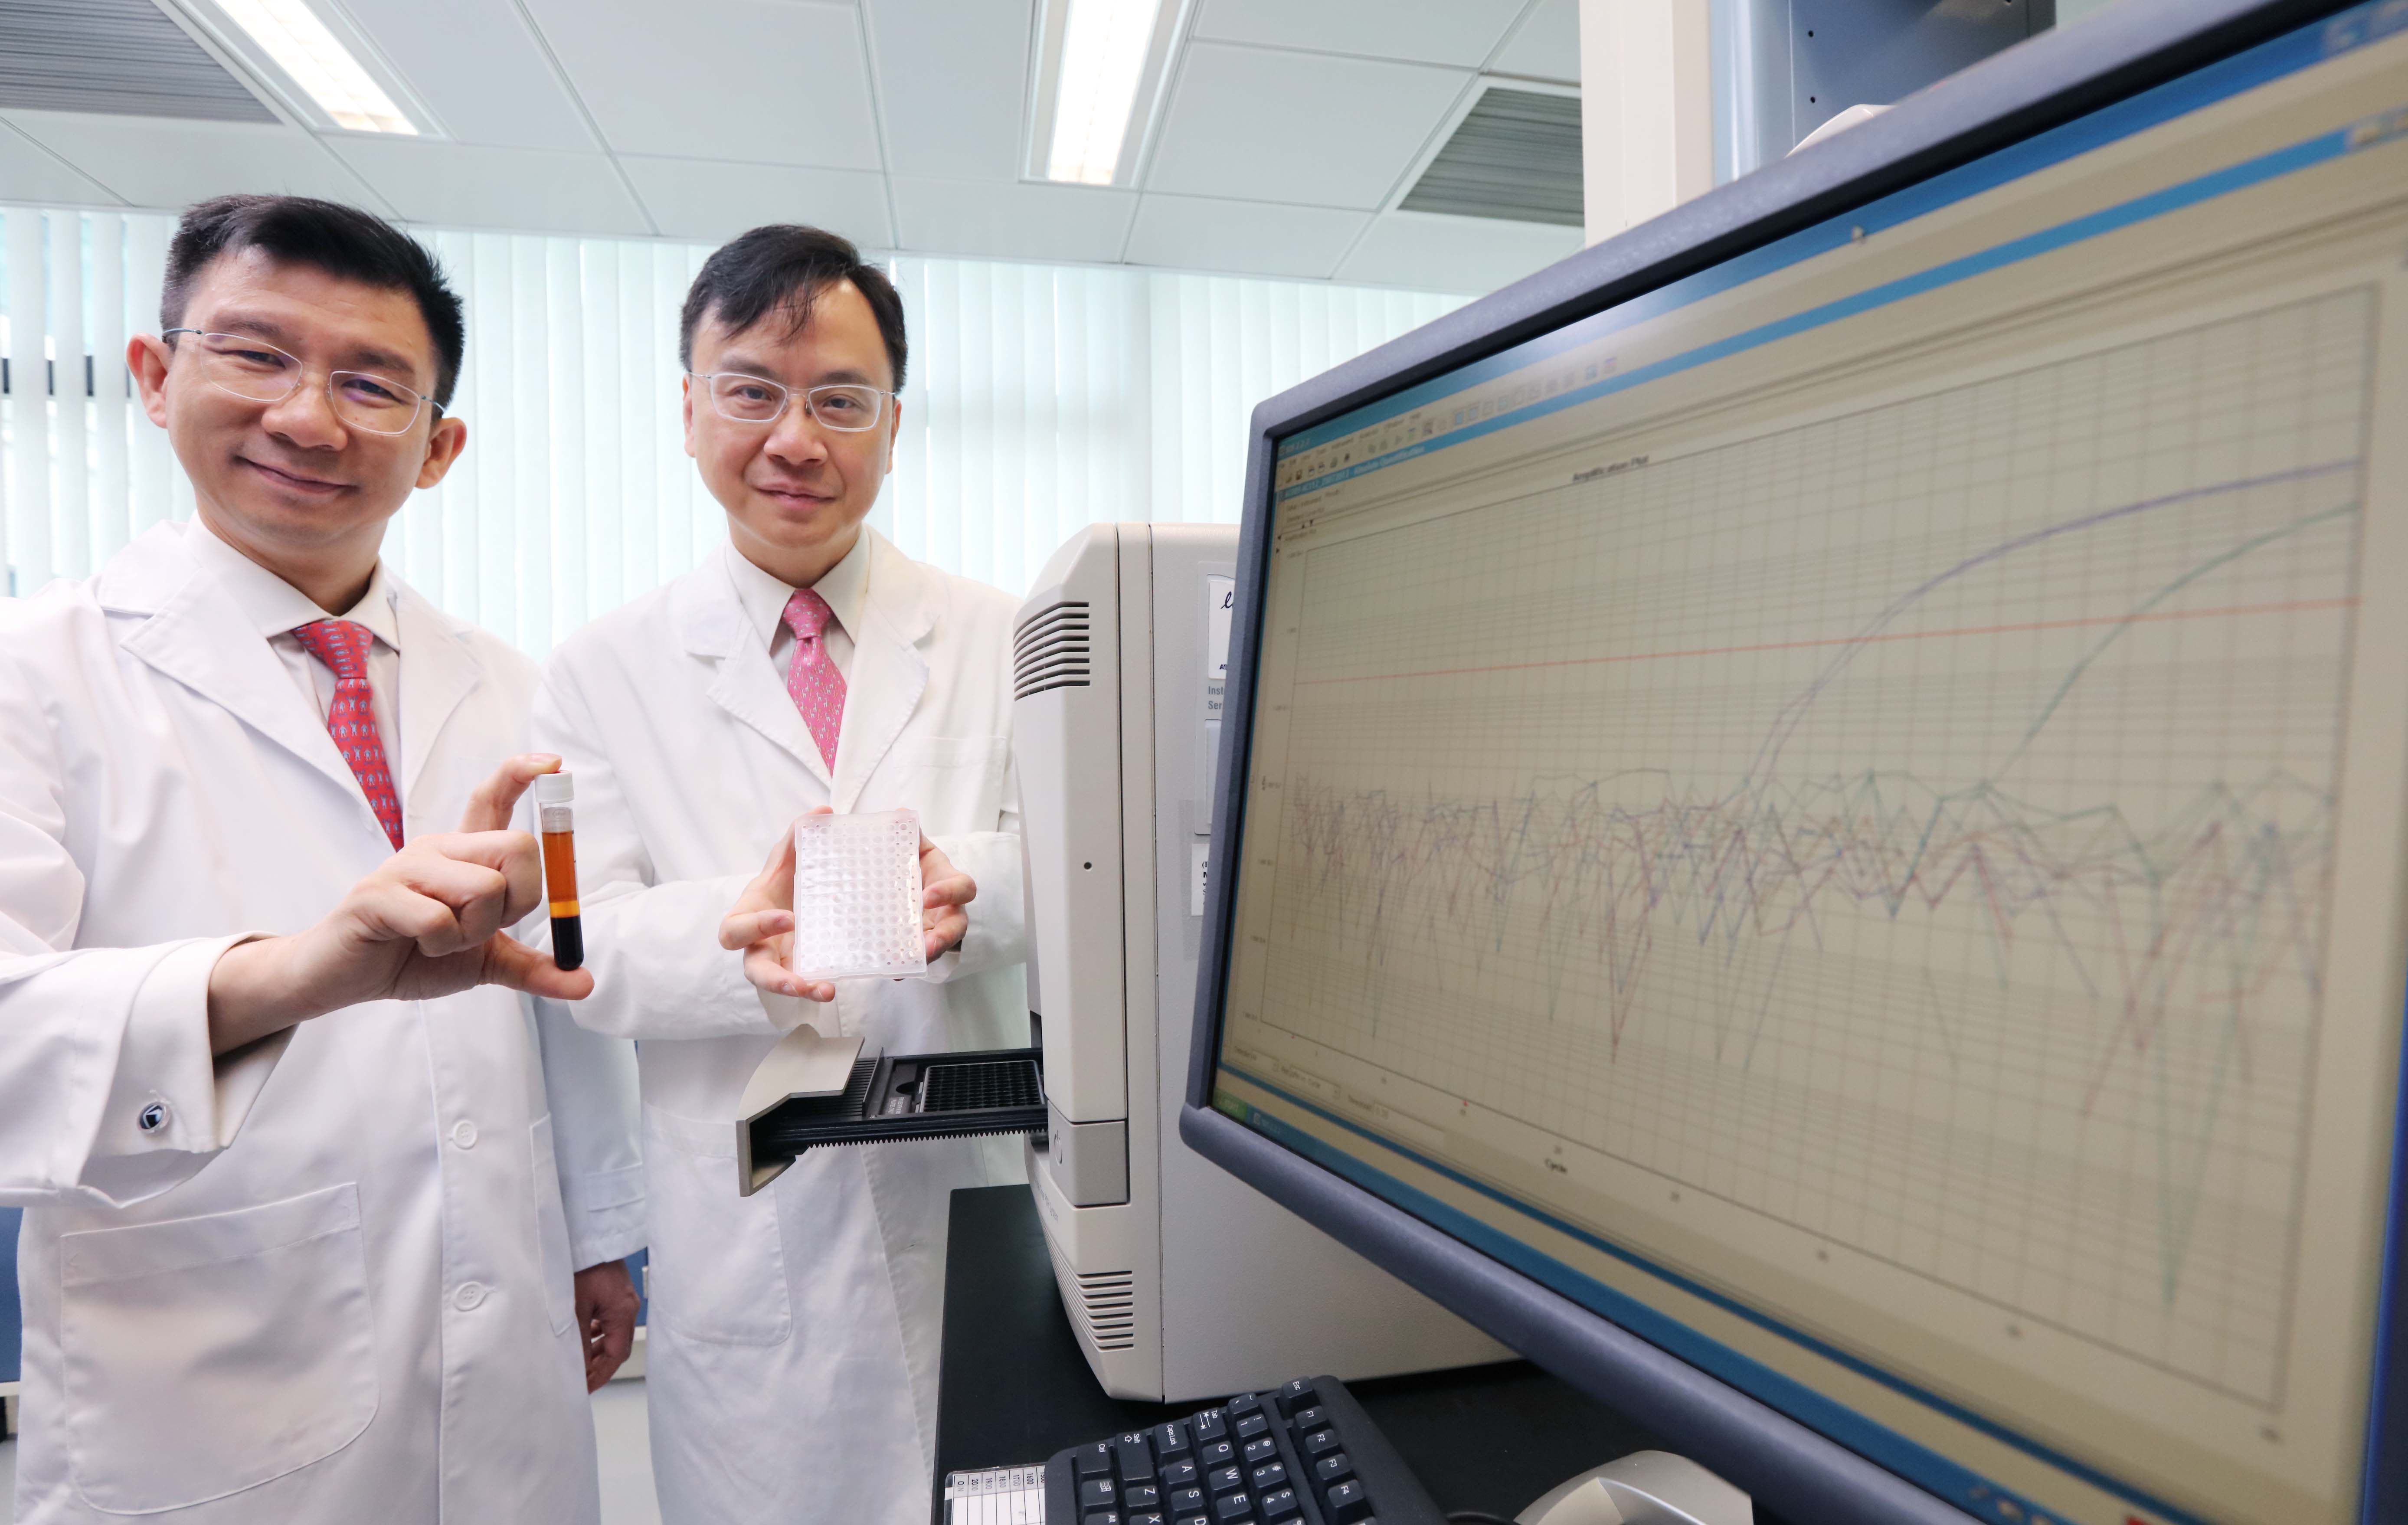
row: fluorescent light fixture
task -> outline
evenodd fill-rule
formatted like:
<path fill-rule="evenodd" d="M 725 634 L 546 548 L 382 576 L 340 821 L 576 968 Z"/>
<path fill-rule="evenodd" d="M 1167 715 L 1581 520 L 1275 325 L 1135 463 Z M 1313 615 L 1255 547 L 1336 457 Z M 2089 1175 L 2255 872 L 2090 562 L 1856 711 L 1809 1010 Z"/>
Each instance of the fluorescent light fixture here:
<path fill-rule="evenodd" d="M 339 127 L 359 131 L 416 136 L 417 128 L 304 0 L 216 0 L 217 7 L 250 36 Z"/>
<path fill-rule="evenodd" d="M 1059 64 L 1047 178 L 1054 181 L 1104 185 L 1112 183 L 1157 24 L 1160 0 L 1069 0 Z"/>

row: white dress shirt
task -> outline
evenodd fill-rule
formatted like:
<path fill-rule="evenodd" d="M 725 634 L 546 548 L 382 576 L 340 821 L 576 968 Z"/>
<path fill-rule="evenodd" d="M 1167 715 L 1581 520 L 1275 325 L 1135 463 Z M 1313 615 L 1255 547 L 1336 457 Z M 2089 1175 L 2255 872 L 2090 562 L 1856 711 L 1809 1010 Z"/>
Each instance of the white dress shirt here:
<path fill-rule="evenodd" d="M 366 661 L 374 716 L 390 771 L 398 781 L 401 769 L 398 697 L 400 678 L 399 623 L 394 608 L 394 591 L 380 559 L 362 597 L 342 616 L 330 615 L 299 590 L 214 535 L 197 515 L 185 525 L 185 543 L 194 558 L 221 583 L 265 639 L 322 721 L 329 715 L 337 686 L 337 673 L 312 655 L 292 632 L 300 626 L 337 617 L 365 626 L 374 636 Z"/>
<path fill-rule="evenodd" d="M 869 534 L 858 529 L 853 546 L 813 587 L 829 605 L 833 617 L 822 633 L 824 649 L 840 674 L 850 679 L 855 631 L 866 609 L 871 563 Z M 729 541 L 721 550 L 747 619 L 759 633 L 783 685 L 797 640 L 783 619 L 784 609 L 796 589 L 753 564 Z"/>

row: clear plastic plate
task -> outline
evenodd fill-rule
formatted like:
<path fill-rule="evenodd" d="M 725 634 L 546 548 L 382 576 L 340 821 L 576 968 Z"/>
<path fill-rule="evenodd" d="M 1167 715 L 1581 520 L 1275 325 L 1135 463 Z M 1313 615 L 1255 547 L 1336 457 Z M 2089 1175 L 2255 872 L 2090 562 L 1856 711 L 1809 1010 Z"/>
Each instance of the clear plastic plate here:
<path fill-rule="evenodd" d="M 916 813 L 907 809 L 876 813 L 809 815 L 796 825 L 795 933 L 790 966 L 798 977 L 816 981 L 862 976 L 905 977 L 925 973 L 919 850 L 920 831 Z"/>

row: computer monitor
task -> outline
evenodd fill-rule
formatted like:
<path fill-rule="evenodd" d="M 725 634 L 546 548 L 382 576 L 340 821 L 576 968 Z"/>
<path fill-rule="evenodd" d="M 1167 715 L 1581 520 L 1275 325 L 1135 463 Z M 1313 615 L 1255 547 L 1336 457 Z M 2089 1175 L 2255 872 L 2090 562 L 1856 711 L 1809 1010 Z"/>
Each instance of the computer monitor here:
<path fill-rule="evenodd" d="M 1266 403 L 1254 417 L 1210 921 L 1184 1137 L 1197 1148 L 1569 1380 L 1617 1403 L 1790 1519 L 2306 1525 L 2408 1518 L 2408 1422 L 2396 1288 L 2408 773 L 2408 0 L 2357 7 L 2127 0 Z"/>

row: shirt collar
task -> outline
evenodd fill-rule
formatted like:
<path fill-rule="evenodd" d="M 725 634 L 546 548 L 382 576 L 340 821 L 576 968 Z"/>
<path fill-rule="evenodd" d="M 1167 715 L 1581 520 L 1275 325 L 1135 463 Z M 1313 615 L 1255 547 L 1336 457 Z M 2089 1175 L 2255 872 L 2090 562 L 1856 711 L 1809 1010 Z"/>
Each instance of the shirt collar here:
<path fill-rule="evenodd" d="M 782 627 L 784 610 L 796 589 L 757 566 L 728 542 L 723 545 L 723 556 L 739 602 L 765 650 L 775 645 Z M 853 547 L 812 586 L 828 604 L 835 620 L 849 637 L 858 640 L 866 606 L 871 559 L 871 533 L 866 525 L 858 528 Z"/>
<path fill-rule="evenodd" d="M 217 538 L 196 515 L 184 528 L 184 545 L 195 561 L 219 583 L 263 637 L 272 639 L 303 625 L 337 617 L 319 608 L 306 594 Z M 398 620 L 394 608 L 394 588 L 380 558 L 366 591 L 351 610 L 338 617 L 362 625 L 389 648 L 398 653 Z"/>

